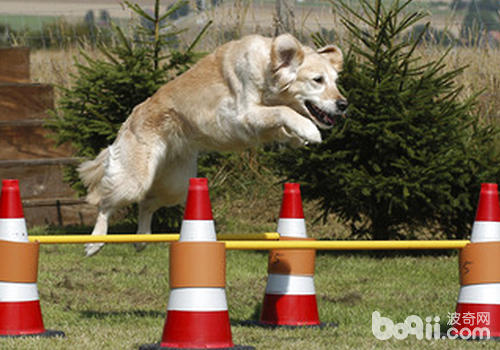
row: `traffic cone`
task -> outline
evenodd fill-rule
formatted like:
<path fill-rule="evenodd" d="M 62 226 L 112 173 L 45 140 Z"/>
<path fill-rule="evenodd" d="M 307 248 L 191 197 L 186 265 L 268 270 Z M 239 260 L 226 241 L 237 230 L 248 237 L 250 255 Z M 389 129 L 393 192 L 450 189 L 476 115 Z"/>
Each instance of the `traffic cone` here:
<path fill-rule="evenodd" d="M 268 263 L 268 279 L 259 324 L 266 326 L 320 326 L 314 284 L 315 250 L 311 249 L 276 249 L 270 251 Z M 280 235 L 280 240 L 313 240 L 307 237 L 300 190 L 300 185 L 296 183 L 285 183 L 284 190 L 277 231 Z"/>
<path fill-rule="evenodd" d="M 191 178 L 190 180 L 184 215 L 180 232 L 180 241 L 216 241 L 216 234 L 213 220 L 211 204 L 209 196 L 209 192 L 206 178 Z"/>
<path fill-rule="evenodd" d="M 46 330 L 43 323 L 37 287 L 37 280 L 39 243 L 29 243 L 19 189 L 18 180 L 2 180 L 2 186 L 0 198 L 0 337 L 39 336 L 47 337 L 58 336 L 64 337 L 64 333 L 60 331 Z"/>
<path fill-rule="evenodd" d="M 481 187 L 477 210 L 476 214 L 476 218 L 473 224 L 471 236 L 471 242 L 491 242 L 500 241 L 500 210 L 498 192 L 498 185 L 493 183 L 482 183 Z"/>
<path fill-rule="evenodd" d="M 184 218 L 181 228 L 179 241 L 171 244 L 170 249 L 170 293 L 166 317 L 161 343 L 141 346 L 139 350 L 162 349 L 255 349 L 250 346 L 243 346 L 233 345 L 227 304 L 225 292 L 225 243 L 217 242 L 215 232 L 206 178 L 191 178 L 188 193 Z"/>
<path fill-rule="evenodd" d="M 481 189 L 476 217 L 472 230 L 471 243 L 467 244 L 461 251 L 459 257 L 460 284 L 461 284 L 455 315 L 451 326 L 455 328 L 450 334 L 466 337 L 486 337 L 488 331 L 490 338 L 500 338 L 500 270 L 497 266 L 500 266 L 500 208 L 497 184 L 483 183 Z"/>

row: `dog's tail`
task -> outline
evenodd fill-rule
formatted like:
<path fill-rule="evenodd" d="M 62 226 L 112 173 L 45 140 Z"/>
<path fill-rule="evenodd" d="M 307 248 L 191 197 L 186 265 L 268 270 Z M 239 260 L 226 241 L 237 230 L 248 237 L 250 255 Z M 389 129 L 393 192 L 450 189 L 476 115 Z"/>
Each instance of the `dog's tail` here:
<path fill-rule="evenodd" d="M 109 151 L 109 147 L 100 152 L 98 156 L 93 160 L 86 161 L 79 165 L 78 170 L 80 178 L 87 189 L 87 195 L 86 199 L 89 204 L 98 205 L 102 198 L 102 192 L 100 188 L 101 182 L 104 176 L 105 172 L 106 164 L 108 163 Z"/>

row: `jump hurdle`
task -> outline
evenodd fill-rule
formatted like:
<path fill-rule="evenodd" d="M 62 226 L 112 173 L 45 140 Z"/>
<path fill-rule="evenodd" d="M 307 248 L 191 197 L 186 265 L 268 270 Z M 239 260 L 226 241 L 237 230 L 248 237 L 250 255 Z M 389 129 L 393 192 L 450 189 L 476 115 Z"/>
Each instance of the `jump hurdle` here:
<path fill-rule="evenodd" d="M 266 233 L 242 234 L 217 234 L 217 240 L 225 242 L 226 249 L 231 250 L 261 250 L 284 249 L 304 249 L 327 250 L 443 250 L 462 249 L 471 241 L 467 240 L 437 240 L 381 241 L 334 241 L 330 240 L 326 241 L 274 241 L 279 239 L 279 234 L 274 232 Z M 179 240 L 179 234 L 114 234 L 103 236 L 79 235 L 28 236 L 29 242 L 38 242 L 41 244 L 72 244 L 95 243 L 134 243 L 145 242 L 149 243 L 162 242 L 174 242 Z"/>

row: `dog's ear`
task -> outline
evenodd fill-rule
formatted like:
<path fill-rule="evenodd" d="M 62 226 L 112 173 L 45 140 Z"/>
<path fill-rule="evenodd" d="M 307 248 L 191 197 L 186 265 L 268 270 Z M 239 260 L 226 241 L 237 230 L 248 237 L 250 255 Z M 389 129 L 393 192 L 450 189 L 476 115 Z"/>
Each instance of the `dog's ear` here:
<path fill-rule="evenodd" d="M 333 45 L 328 45 L 317 50 L 318 54 L 323 55 L 329 60 L 333 67 L 337 72 L 341 72 L 343 65 L 343 55 L 341 51 L 337 46 Z"/>
<path fill-rule="evenodd" d="M 271 54 L 271 67 L 280 90 L 284 90 L 296 79 L 298 67 L 303 63 L 305 54 L 299 41 L 289 34 L 284 34 L 275 38 L 272 43 Z"/>

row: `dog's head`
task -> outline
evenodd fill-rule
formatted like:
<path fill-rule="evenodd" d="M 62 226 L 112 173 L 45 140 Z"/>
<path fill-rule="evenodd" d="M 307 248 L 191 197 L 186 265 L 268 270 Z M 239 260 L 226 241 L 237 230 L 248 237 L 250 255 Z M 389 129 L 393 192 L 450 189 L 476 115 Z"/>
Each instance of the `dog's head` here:
<path fill-rule="evenodd" d="M 310 48 L 302 46 L 299 41 L 289 34 L 277 36 L 273 41 L 271 51 L 271 68 L 273 97 L 269 99 L 276 103 L 283 104 L 292 108 L 300 114 L 311 119 L 319 128 L 326 129 L 330 128 L 334 125 L 337 118 L 343 116 L 348 106 L 347 100 L 342 96 L 337 87 L 336 82 L 343 63 L 343 57 L 339 48 L 333 45 L 329 45 L 315 51 Z"/>

